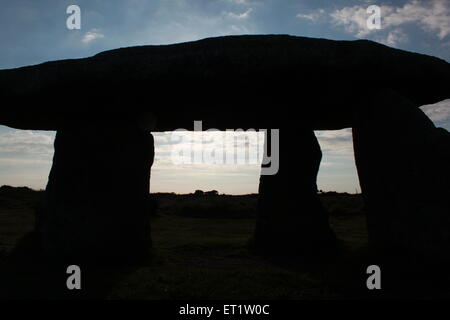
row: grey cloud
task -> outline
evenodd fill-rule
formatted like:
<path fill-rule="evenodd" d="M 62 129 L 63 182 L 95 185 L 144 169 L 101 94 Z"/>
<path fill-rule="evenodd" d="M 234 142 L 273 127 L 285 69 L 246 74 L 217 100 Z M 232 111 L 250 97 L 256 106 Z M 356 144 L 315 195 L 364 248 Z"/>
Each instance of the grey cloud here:
<path fill-rule="evenodd" d="M 356 5 L 343 7 L 338 9 L 331 10 L 317 9 L 304 14 L 304 12 L 297 14 L 297 18 L 315 22 L 323 22 L 327 16 L 335 26 L 342 27 L 347 32 L 354 35 L 359 38 L 363 38 L 372 35 L 376 35 L 374 40 L 392 46 L 396 46 L 406 42 L 410 39 L 403 27 L 412 24 L 416 25 L 429 34 L 436 35 L 438 39 L 442 40 L 450 35 L 450 3 L 446 0 L 412 0 L 400 6 L 390 5 L 380 5 L 382 23 L 381 30 L 367 28 L 367 21 L 368 17 L 367 8 L 371 3 L 367 2 L 362 5 Z"/>
<path fill-rule="evenodd" d="M 39 154 L 37 155 L 51 156 L 53 152 L 53 135 L 49 134 L 31 131 L 23 130 L 12 130 L 5 133 L 0 134 L 0 149 L 2 154 L 9 153 L 22 153 L 25 155 L 34 155 Z"/>
<path fill-rule="evenodd" d="M 450 121 L 450 99 L 448 99 L 438 103 L 430 105 L 425 105 L 421 107 L 421 108 L 430 119 L 437 122 Z"/>
<path fill-rule="evenodd" d="M 343 130 L 325 131 L 316 131 L 316 136 L 323 152 L 327 152 L 330 156 L 353 156 L 352 132 L 351 129 L 341 129 Z"/>

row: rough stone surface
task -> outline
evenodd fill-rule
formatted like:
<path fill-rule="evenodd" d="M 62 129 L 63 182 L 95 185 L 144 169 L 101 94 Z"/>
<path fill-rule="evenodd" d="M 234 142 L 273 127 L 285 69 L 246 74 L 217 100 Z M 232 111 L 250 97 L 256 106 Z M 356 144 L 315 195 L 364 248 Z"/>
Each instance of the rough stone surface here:
<path fill-rule="evenodd" d="M 194 120 L 203 119 L 204 128 L 279 128 L 278 123 L 295 110 L 303 115 L 296 119 L 317 129 L 338 129 L 352 126 L 352 113 L 354 109 L 364 108 L 364 104 L 355 103 L 357 96 L 364 97 L 383 88 L 390 88 L 414 102 L 417 106 L 437 102 L 450 97 L 450 64 L 438 58 L 387 47 L 381 44 L 365 40 L 351 41 L 338 41 L 282 35 L 249 35 L 210 38 L 192 42 L 158 46 L 138 46 L 107 51 L 88 58 L 56 61 L 9 70 L 0 70 L 0 95 L 3 105 L 15 107 L 0 109 L 0 123 L 18 128 L 58 130 L 67 125 L 90 122 L 100 124 L 108 114 L 132 115 L 144 111 L 152 111 L 158 119 L 157 131 L 192 128 Z M 46 101 L 37 107 L 37 101 Z"/>
<path fill-rule="evenodd" d="M 333 249 L 335 242 L 335 237 L 329 226 L 328 217 L 318 198 L 316 180 L 322 154 L 316 138 L 312 129 L 284 130 L 280 135 L 280 169 L 276 175 L 262 175 L 260 179 L 258 209 L 258 217 L 255 232 L 255 244 L 260 251 L 270 254 L 292 255 L 317 254 Z"/>
<path fill-rule="evenodd" d="M 151 244 L 149 218 L 149 192 L 150 170 L 154 156 L 153 136 L 134 127 L 121 125 L 120 127 L 80 127 L 58 131 L 55 140 L 55 152 L 46 192 L 46 196 L 39 223 L 44 252 L 53 256 L 74 258 L 79 257 L 94 259 L 113 257 L 120 258 L 143 256 Z"/>
<path fill-rule="evenodd" d="M 406 99 L 390 91 L 386 91 L 373 98 L 366 111 L 359 114 L 357 123 L 353 129 L 355 157 L 361 186 L 365 200 L 370 240 L 373 245 L 384 249 L 397 250 L 399 254 L 408 252 L 423 256 L 433 257 L 439 259 L 449 259 L 450 245 L 450 134 L 444 129 L 435 127 L 423 112 Z M 388 113 L 382 111 L 377 107 L 380 103 L 392 110 Z"/>

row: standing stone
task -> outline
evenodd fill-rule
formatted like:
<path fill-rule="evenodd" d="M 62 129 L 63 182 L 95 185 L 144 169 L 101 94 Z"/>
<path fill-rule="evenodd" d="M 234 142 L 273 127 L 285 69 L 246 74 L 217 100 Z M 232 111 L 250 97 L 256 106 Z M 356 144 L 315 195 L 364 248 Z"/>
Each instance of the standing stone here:
<path fill-rule="evenodd" d="M 258 211 L 258 215 L 255 233 L 255 244 L 258 250 L 271 255 L 292 255 L 319 254 L 333 248 L 335 244 L 335 237 L 329 226 L 327 213 L 322 206 L 318 197 L 316 181 L 321 159 L 321 151 L 313 130 L 297 128 L 293 129 L 280 129 L 280 165 L 278 173 L 274 175 L 264 175 L 260 176 Z"/>
<path fill-rule="evenodd" d="M 43 252 L 56 257 L 100 260 L 104 258 L 125 259 L 145 256 L 151 244 L 149 217 L 149 192 L 150 170 L 154 157 L 154 143 L 152 134 L 141 130 L 136 126 L 123 124 L 115 126 L 113 124 L 99 127 L 92 125 L 64 129 L 57 131 L 53 163 L 46 190 L 46 195 L 38 228 L 42 238 Z"/>
<path fill-rule="evenodd" d="M 403 253 L 410 253 L 435 259 L 448 259 L 450 250 L 450 134 L 444 129 L 435 127 L 431 121 L 421 110 L 404 98 L 386 90 L 369 102 L 367 109 L 360 110 L 353 131 L 355 157 L 361 187 L 365 200 L 370 241 L 374 246 Z"/>

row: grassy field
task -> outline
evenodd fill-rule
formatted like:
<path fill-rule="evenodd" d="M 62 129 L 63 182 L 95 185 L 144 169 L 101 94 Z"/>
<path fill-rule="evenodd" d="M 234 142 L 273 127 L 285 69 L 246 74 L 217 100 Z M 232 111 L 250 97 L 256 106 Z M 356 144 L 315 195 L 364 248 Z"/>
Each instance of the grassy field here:
<path fill-rule="evenodd" d="M 3 283 L 0 289 L 1 297 L 78 298 L 145 299 L 337 299 L 378 297 L 366 289 L 366 268 L 371 262 L 367 252 L 367 233 L 361 195 L 325 193 L 319 196 L 330 213 L 330 222 L 340 241 L 341 252 L 336 256 L 320 263 L 290 258 L 286 260 L 273 260 L 256 255 L 248 247 L 255 223 L 257 195 L 234 196 L 224 195 L 207 195 L 201 196 L 166 194 L 154 194 L 158 209 L 156 215 L 152 218 L 153 248 L 153 258 L 139 266 L 127 267 L 105 266 L 100 268 L 90 269 L 83 273 L 83 291 L 76 294 L 65 290 L 65 269 L 61 266 L 49 266 L 42 258 L 33 256 L 32 252 L 18 248 L 27 246 L 26 234 L 33 229 L 34 220 L 33 211 L 42 193 L 25 188 L 0 187 L 0 278 Z"/>
<path fill-rule="evenodd" d="M 298 261 L 272 261 L 253 254 L 247 247 L 255 225 L 257 195 L 237 196 L 213 196 L 199 197 L 172 195 L 156 195 L 160 202 L 159 215 L 153 222 L 153 237 L 159 264 L 140 269 L 138 273 L 130 274 L 126 281 L 129 291 L 118 290 L 112 297 L 187 299 L 294 299 L 339 297 L 343 294 L 336 288 L 328 287 L 329 282 L 326 276 L 330 274 L 327 266 L 321 269 Z M 340 195 L 324 198 L 325 203 L 341 213 L 331 218 L 333 228 L 340 234 L 343 241 L 350 250 L 357 250 L 368 242 L 364 216 L 359 212 L 354 211 L 348 215 L 343 214 Z M 360 197 L 349 196 L 348 200 L 361 208 Z"/>

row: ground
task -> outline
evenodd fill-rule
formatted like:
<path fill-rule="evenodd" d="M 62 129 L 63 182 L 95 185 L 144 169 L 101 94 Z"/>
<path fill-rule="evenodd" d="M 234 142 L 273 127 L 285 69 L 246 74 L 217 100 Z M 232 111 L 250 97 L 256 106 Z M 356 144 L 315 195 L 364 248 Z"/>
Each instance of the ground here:
<path fill-rule="evenodd" d="M 34 225 L 34 209 L 43 193 L 26 188 L 0 187 L 0 279 L 3 283 L 0 287 L 0 298 L 16 297 L 64 298 L 155 299 L 322 299 L 379 298 L 379 294 L 366 289 L 366 267 L 374 261 L 368 256 L 367 245 L 368 239 L 361 195 L 326 193 L 320 195 L 321 200 L 330 213 L 330 222 L 340 241 L 340 250 L 338 255 L 319 261 L 289 258 L 284 260 L 258 256 L 251 248 L 251 237 L 255 223 L 257 195 L 232 196 L 226 195 L 192 195 L 158 194 L 151 195 L 157 204 L 157 214 L 152 217 L 153 249 L 151 260 L 132 266 L 119 266 L 109 265 L 83 270 L 83 289 L 81 293 L 68 292 L 65 286 L 65 266 L 51 265 L 30 253 L 30 233 Z M 384 297 L 404 297 L 396 293 L 386 292 Z M 432 294 L 420 292 L 420 297 L 427 297 Z"/>

